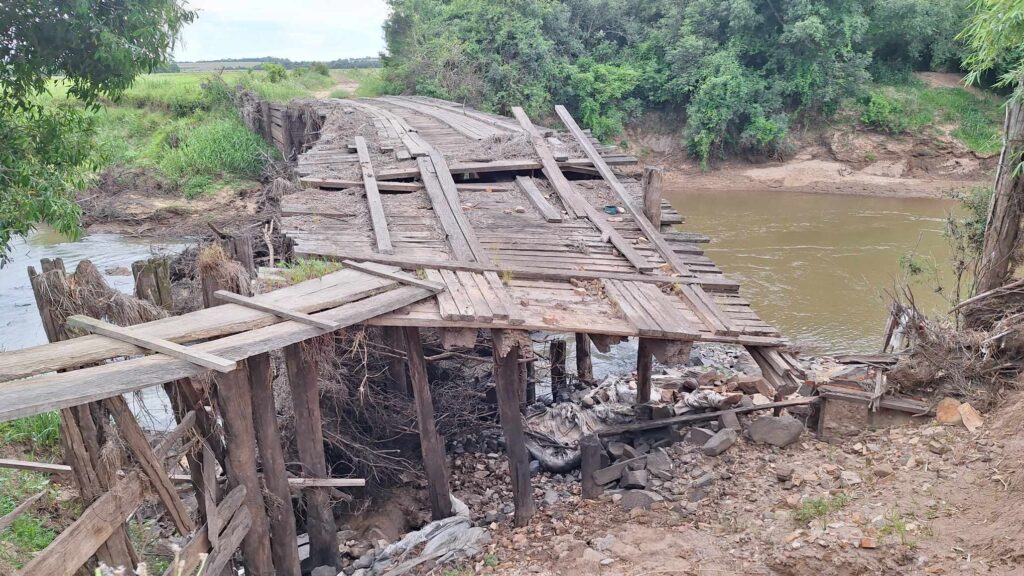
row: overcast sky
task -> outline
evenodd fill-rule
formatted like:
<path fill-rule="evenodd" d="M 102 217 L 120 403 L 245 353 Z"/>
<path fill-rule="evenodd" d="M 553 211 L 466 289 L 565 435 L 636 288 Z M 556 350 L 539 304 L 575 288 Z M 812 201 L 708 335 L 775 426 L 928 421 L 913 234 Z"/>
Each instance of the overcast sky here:
<path fill-rule="evenodd" d="M 197 19 L 184 30 L 182 39 L 175 52 L 175 60 L 188 61 L 271 56 L 300 60 L 326 61 L 339 58 L 377 55 L 385 47 L 381 26 L 388 14 L 384 0 L 189 0 L 188 6 L 199 11 Z"/>

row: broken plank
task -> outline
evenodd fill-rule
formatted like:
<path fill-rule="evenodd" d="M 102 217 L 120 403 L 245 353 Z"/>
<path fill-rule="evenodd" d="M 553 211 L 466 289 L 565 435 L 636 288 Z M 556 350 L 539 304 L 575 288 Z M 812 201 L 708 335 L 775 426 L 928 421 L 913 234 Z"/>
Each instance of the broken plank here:
<path fill-rule="evenodd" d="M 376 276 L 393 280 L 405 284 L 416 286 L 437 292 L 443 291 L 445 287 L 443 284 L 426 280 L 419 279 L 407 274 L 396 271 L 388 270 L 380 264 L 371 262 L 356 262 L 352 260 L 343 260 L 342 263 L 347 267 Z"/>
<path fill-rule="evenodd" d="M 562 214 L 545 198 L 531 178 L 522 176 L 516 177 L 516 183 L 520 189 L 524 192 L 530 202 L 547 222 L 562 222 Z"/>
<path fill-rule="evenodd" d="M 443 320 L 458 320 L 462 317 L 461 313 L 450 292 L 445 289 L 436 294 L 440 314 Z M 428 279 L 434 282 L 444 285 L 444 279 L 438 270 L 434 269 L 425 269 L 425 274 Z"/>
<path fill-rule="evenodd" d="M 544 174 L 564 204 L 569 215 L 574 218 L 581 216 L 585 213 L 581 204 L 582 200 L 562 173 L 547 143 L 521 107 L 512 107 L 512 112 L 523 129 L 530 137 L 535 151 L 539 156 Z"/>
<path fill-rule="evenodd" d="M 291 488 L 298 489 L 324 487 L 346 488 L 357 487 L 365 487 L 366 483 L 365 479 L 351 478 L 289 478 L 288 483 Z"/>
<path fill-rule="evenodd" d="M 230 372 L 236 368 L 235 362 L 200 351 L 190 349 L 170 341 L 136 334 L 130 329 L 110 324 L 96 319 L 81 315 L 73 315 L 67 319 L 67 326 L 84 330 L 96 334 L 121 341 L 155 352 L 163 354 L 224 373 Z"/>
<path fill-rule="evenodd" d="M 341 327 L 337 323 L 317 318 L 308 314 L 288 309 L 279 305 L 258 301 L 253 298 L 223 290 L 219 290 L 214 293 L 214 297 L 219 300 L 232 303 L 270 313 L 282 318 L 321 328 L 328 331 L 335 331 Z"/>
<path fill-rule="evenodd" d="M 465 271 L 455 271 L 460 283 L 468 296 L 475 313 L 475 321 L 489 322 L 493 321 L 494 316 L 486 299 L 480 291 L 475 279 L 475 274 Z"/>
<path fill-rule="evenodd" d="M 430 158 L 422 157 L 417 159 L 428 196 L 434 212 L 446 236 L 452 252 L 457 260 L 471 262 L 475 260 L 474 253 L 446 197 L 435 167 Z"/>
<path fill-rule="evenodd" d="M 429 156 L 443 193 L 450 207 L 456 222 L 461 229 L 464 237 L 476 261 L 483 263 L 489 263 L 489 256 L 478 240 L 474 231 L 463 211 L 460 196 L 443 154 L 433 149 Z"/>
<path fill-rule="evenodd" d="M 325 189 L 341 189 L 361 187 L 365 184 L 361 181 L 332 178 L 304 177 L 299 180 L 301 184 L 307 187 L 313 187 Z M 423 184 L 411 182 L 388 182 L 378 181 L 377 186 L 379 191 L 408 192 L 415 192 L 423 189 Z M 408 177 L 413 177 L 416 175 L 411 175 Z"/>
<path fill-rule="evenodd" d="M 355 140 L 369 211 L 371 223 L 374 233 L 378 252 L 391 255 L 394 251 L 391 241 L 386 218 L 380 196 L 374 171 L 365 140 L 362 136 L 356 136 Z"/>
<path fill-rule="evenodd" d="M 725 412 L 733 412 L 738 414 L 758 411 L 809 405 L 820 401 L 820 397 L 806 397 L 745 407 L 695 414 L 689 414 L 656 420 L 643 421 L 627 424 L 611 426 L 598 431 L 598 435 L 605 436 L 654 429 L 679 424 L 684 424 L 719 419 Z"/>
<path fill-rule="evenodd" d="M 456 271 L 441 269 L 439 271 L 446 284 L 448 293 L 451 294 L 456 306 L 459 311 L 459 320 L 470 321 L 475 319 L 476 313 L 468 294 L 462 285 L 457 275 Z"/>

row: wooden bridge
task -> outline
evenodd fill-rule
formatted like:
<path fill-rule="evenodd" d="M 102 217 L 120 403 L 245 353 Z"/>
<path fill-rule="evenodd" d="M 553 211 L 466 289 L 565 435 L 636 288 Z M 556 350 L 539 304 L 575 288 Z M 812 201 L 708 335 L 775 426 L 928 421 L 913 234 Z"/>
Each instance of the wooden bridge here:
<path fill-rule="evenodd" d="M 200 429 L 205 442 L 192 447 L 189 468 L 204 511 L 205 526 L 200 535 L 162 476 L 164 445 L 153 448 L 133 435 L 132 450 L 183 534 L 192 534 L 193 556 L 240 542 L 249 574 L 298 574 L 294 513 L 281 451 L 267 352 L 284 348 L 296 414 L 296 439 L 308 478 L 301 478 L 306 507 L 312 566 L 335 564 L 337 551 L 326 491 L 334 479 L 326 478 L 314 358 L 301 352 L 304 341 L 356 324 L 384 325 L 387 338 L 403 349 L 419 423 L 424 464 L 435 518 L 451 514 L 443 442 L 436 433 L 419 328 L 440 329 L 445 344 L 470 347 L 486 328 L 492 341 L 499 412 L 507 441 L 517 525 L 527 524 L 533 507 L 520 407 L 531 397 L 524 364 L 532 355 L 528 331 L 574 334 L 581 377 L 589 370 L 591 341 L 601 350 L 628 337 L 638 337 L 638 404 L 648 403 L 653 358 L 686 357 L 693 341 L 724 342 L 746 346 L 776 391 L 791 390 L 799 369 L 780 349 L 785 339 L 754 313 L 735 282 L 725 276 L 703 252 L 704 236 L 675 230 L 683 217 L 661 199 L 661 172 L 650 167 L 633 178 L 612 168 L 634 165 L 637 159 L 594 140 L 560 105 L 555 111 L 566 131 L 536 127 L 521 109 L 513 109 L 515 119 L 483 113 L 453 103 L 418 97 L 388 97 L 364 100 L 324 100 L 296 105 L 258 103 L 249 123 L 293 160 L 303 188 L 281 200 L 282 228 L 298 257 L 342 260 L 344 269 L 324 277 L 255 296 L 205 286 L 209 309 L 124 328 L 79 316 L 68 324 L 92 334 L 61 340 L 62 326 L 47 326 L 52 344 L 0 354 L 0 421 L 61 409 L 67 429 L 90 417 L 81 407 L 102 401 L 124 434 L 134 434 L 133 421 L 117 402 L 122 394 L 161 384 L 177 392 L 181 428 Z M 101 484 L 109 491 L 85 511 L 88 518 L 106 517 L 109 531 L 73 526 L 21 573 L 72 573 L 93 554 L 116 559 L 119 524 L 141 497 L 137 478 L 131 486 Z M 210 488 L 217 465 L 209 447 L 224 444 L 221 459 L 231 485 L 245 488 L 219 499 Z M 78 479 L 97 447 L 81 442 L 66 444 L 81 456 L 72 466 Z M 224 436 L 219 435 L 209 414 L 223 419 Z M 212 372 L 212 385 L 207 390 L 201 377 Z M 277 498 L 263 501 L 263 486 Z"/>

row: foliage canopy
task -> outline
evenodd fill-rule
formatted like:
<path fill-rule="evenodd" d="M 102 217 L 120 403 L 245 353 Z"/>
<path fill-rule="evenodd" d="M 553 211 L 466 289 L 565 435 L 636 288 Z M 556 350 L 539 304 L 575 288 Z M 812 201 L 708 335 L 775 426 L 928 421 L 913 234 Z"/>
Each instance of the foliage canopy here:
<path fill-rule="evenodd" d="M 180 29 L 196 15 L 174 0 L 106 0 L 67 2 L 48 0 L 25 0 L 0 3 L 0 263 L 13 236 L 26 234 L 36 222 L 46 222 L 68 235 L 77 232 L 78 210 L 71 197 L 73 189 L 83 181 L 89 148 L 91 123 L 81 107 L 65 102 L 47 104 L 46 94 L 55 76 L 70 95 L 88 107 L 96 107 L 101 98 L 116 99 L 132 82 L 138 74 L 154 69 L 168 58 Z"/>

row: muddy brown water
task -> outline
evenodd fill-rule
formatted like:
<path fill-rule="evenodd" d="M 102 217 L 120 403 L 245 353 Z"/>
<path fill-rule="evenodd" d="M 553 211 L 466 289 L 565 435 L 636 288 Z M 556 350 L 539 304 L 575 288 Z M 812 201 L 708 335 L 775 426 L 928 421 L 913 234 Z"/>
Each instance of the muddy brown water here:
<path fill-rule="evenodd" d="M 955 201 L 942 199 L 886 198 L 773 191 L 722 190 L 704 191 L 675 187 L 665 191 L 665 197 L 687 219 L 680 229 L 703 233 L 713 238 L 705 252 L 724 272 L 742 283 L 741 292 L 764 319 L 778 328 L 786 337 L 819 351 L 877 352 L 880 347 L 889 299 L 886 293 L 901 276 L 900 256 L 917 253 L 917 260 L 937 269 L 943 285 L 949 286 L 949 246 L 943 234 L 947 214 L 958 207 Z M 912 286 L 916 302 L 926 312 L 944 311 L 950 308 L 943 294 L 935 292 L 934 275 L 927 273 L 913 278 Z"/>

